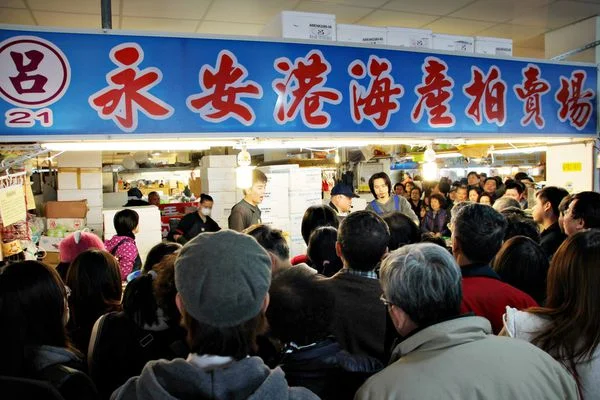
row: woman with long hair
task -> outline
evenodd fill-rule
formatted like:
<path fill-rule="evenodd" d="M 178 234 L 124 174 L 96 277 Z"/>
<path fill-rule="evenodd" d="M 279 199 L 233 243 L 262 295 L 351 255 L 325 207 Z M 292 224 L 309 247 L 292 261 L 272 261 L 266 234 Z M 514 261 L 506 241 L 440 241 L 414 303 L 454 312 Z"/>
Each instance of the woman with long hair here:
<path fill-rule="evenodd" d="M 568 237 L 553 256 L 547 279 L 547 295 L 545 307 L 533 308 L 522 312 L 508 307 L 504 319 L 505 328 L 501 334 L 527 340 L 547 352 L 564 365 L 575 376 L 582 398 L 587 400 L 600 398 L 600 320 L 599 315 L 600 293 L 598 289 L 600 285 L 600 230 L 589 230 L 580 232 Z"/>

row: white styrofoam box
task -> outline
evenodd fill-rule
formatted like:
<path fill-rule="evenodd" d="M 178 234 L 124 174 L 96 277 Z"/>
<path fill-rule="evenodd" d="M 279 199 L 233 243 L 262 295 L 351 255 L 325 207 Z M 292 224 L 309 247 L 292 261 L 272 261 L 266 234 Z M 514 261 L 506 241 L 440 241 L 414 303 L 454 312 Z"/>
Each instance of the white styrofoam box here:
<path fill-rule="evenodd" d="M 208 155 L 203 157 L 200 161 L 200 165 L 202 169 L 213 168 L 235 168 L 237 165 L 237 155 Z"/>
<path fill-rule="evenodd" d="M 301 230 L 301 226 L 304 213 L 293 213 L 291 214 L 290 215 L 290 234 L 291 238 L 298 238 L 302 239 Z"/>
<path fill-rule="evenodd" d="M 47 252 L 59 252 L 58 246 L 59 244 L 63 239 L 64 238 L 60 238 L 45 236 L 40 236 L 39 244 L 38 245 L 39 247 Z"/>
<path fill-rule="evenodd" d="M 58 168 L 69 167 L 89 167 L 102 168 L 102 152 L 92 152 L 84 151 L 80 152 L 74 151 L 67 151 L 56 157 Z"/>
<path fill-rule="evenodd" d="M 266 24 L 261 33 L 264 36 L 278 37 L 296 39 L 317 40 L 336 41 L 336 18 L 334 14 L 329 14 L 313 13 L 293 11 L 283 11 L 275 17 L 270 22 Z"/>
<path fill-rule="evenodd" d="M 337 24 L 337 42 L 347 42 L 369 44 L 383 45 L 387 44 L 387 28 L 381 27 L 377 27 L 349 24 Z"/>
<path fill-rule="evenodd" d="M 280 218 L 276 218 L 271 220 L 265 221 L 263 218 L 263 223 L 272 227 L 273 228 L 282 230 L 284 232 L 289 232 L 290 226 L 290 224 L 289 219 Z"/>
<path fill-rule="evenodd" d="M 439 50 L 443 50 L 448 51 L 457 52 L 474 53 L 474 38 L 470 36 L 451 35 L 445 34 L 438 34 L 434 33 L 432 36 L 432 49 Z"/>
<path fill-rule="evenodd" d="M 393 46 L 398 46 L 414 48 L 432 49 L 432 30 L 426 29 L 403 28 L 399 27 L 387 27 L 387 44 Z"/>
<path fill-rule="evenodd" d="M 201 178 L 209 181 L 214 180 L 228 180 L 232 182 L 236 182 L 236 172 L 235 168 L 203 168 L 200 170 Z"/>
<path fill-rule="evenodd" d="M 87 220 L 88 224 L 102 224 L 103 222 L 102 207 L 89 207 L 88 210 L 87 216 Z"/>
<path fill-rule="evenodd" d="M 72 190 L 57 190 L 57 201 L 66 201 L 87 200 L 88 207 L 98 207 L 103 205 L 103 195 L 101 187 L 100 189 Z"/>
<path fill-rule="evenodd" d="M 218 205 L 232 205 L 237 203 L 236 195 L 236 191 L 214 191 L 208 192 L 209 191 L 205 192 L 213 198 L 214 202 L 213 206 Z"/>
<path fill-rule="evenodd" d="M 280 165 L 273 165 L 260 167 L 256 168 L 264 172 L 265 174 L 270 173 L 286 173 L 300 168 L 298 164 L 284 164 Z"/>
<path fill-rule="evenodd" d="M 352 200 L 352 204 L 351 211 L 356 211 L 365 210 L 367 205 L 367 200 L 362 198 L 353 198 Z"/>
<path fill-rule="evenodd" d="M 127 203 L 128 199 L 127 192 L 113 192 L 109 193 L 103 193 L 103 208 L 115 208 L 120 207 Z"/>
<path fill-rule="evenodd" d="M 475 39 L 474 49 L 475 53 L 492 55 L 505 56 L 512 56 L 513 50 L 513 43 L 512 39 L 499 38 L 491 37 L 486 37 L 476 36 Z"/>
<path fill-rule="evenodd" d="M 81 171 L 79 174 L 79 187 L 78 184 L 78 172 L 58 172 L 58 190 L 73 189 L 102 189 L 102 172 L 89 172 Z"/>
<path fill-rule="evenodd" d="M 202 192 L 206 193 L 215 192 L 219 192 L 234 191 L 236 187 L 236 180 L 214 179 L 208 180 L 203 177 L 202 176 L 201 181 Z"/>
<path fill-rule="evenodd" d="M 244 198 L 244 194 L 242 189 L 238 189 L 235 193 L 236 199 L 236 203 L 240 201 Z"/>
<path fill-rule="evenodd" d="M 141 206 L 137 207 L 126 207 L 129 209 L 135 210 L 139 216 L 139 234 L 143 235 L 147 233 L 157 231 L 160 235 L 161 229 L 161 225 L 160 210 L 155 206 Z M 110 238 L 116 233 L 114 228 L 113 219 L 115 214 L 124 208 L 113 208 L 107 209 L 105 208 L 102 210 L 103 216 L 105 239 L 108 234 Z"/>
<path fill-rule="evenodd" d="M 101 238 L 103 237 L 104 230 L 103 225 L 102 223 L 98 224 L 89 224 L 88 222 L 87 227 L 88 229 Z"/>
<path fill-rule="evenodd" d="M 290 206 L 290 213 L 304 213 L 308 207 L 315 205 L 322 205 L 321 192 L 319 191 L 306 191 L 304 192 L 291 192 L 289 200 Z"/>
<path fill-rule="evenodd" d="M 322 187 L 322 176 L 321 169 L 316 167 L 311 167 L 309 168 L 300 168 L 296 170 L 291 171 L 290 176 L 290 191 L 304 191 L 315 190 L 321 191 Z"/>
<path fill-rule="evenodd" d="M 212 219 L 216 220 L 221 219 L 225 219 L 226 221 L 231 213 L 232 206 L 234 205 L 221 205 L 215 204 L 212 209 L 211 216 Z"/>
<path fill-rule="evenodd" d="M 267 183 L 266 190 L 269 191 L 274 188 L 285 189 L 289 188 L 290 183 L 289 180 L 289 173 L 283 173 L 279 172 L 277 173 L 266 173 L 267 179 Z"/>
<path fill-rule="evenodd" d="M 293 258 L 293 256 L 306 254 L 307 249 L 307 245 L 305 243 L 302 238 L 296 238 L 291 240 L 290 245 L 290 254 Z"/>

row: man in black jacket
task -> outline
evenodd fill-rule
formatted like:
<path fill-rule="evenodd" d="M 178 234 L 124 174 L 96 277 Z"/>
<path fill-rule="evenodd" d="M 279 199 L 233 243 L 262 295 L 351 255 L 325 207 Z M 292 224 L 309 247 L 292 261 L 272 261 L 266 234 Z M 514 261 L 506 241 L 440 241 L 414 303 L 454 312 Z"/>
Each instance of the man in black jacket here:
<path fill-rule="evenodd" d="M 197 212 L 190 213 L 184 216 L 179 223 L 174 233 L 173 238 L 176 241 L 183 244 L 192 239 L 200 233 L 209 232 L 216 232 L 221 229 L 217 223 L 210 216 L 213 205 L 213 198 L 206 194 L 201 194 L 199 206 Z"/>
<path fill-rule="evenodd" d="M 559 205 L 562 199 L 568 195 L 568 192 L 562 188 L 552 186 L 548 186 L 536 193 L 536 201 L 532 211 L 533 218 L 536 223 L 540 224 L 542 228 L 540 244 L 550 258 L 562 243 L 567 236 L 562 232 L 558 223 L 559 213 Z"/>

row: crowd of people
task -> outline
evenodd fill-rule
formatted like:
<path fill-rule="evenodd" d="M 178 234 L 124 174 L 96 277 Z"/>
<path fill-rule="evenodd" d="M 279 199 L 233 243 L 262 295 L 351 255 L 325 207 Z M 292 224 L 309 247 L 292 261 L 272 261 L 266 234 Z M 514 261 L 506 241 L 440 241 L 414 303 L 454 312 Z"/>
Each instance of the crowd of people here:
<path fill-rule="evenodd" d="M 86 231 L 71 235 L 61 245 L 61 266 L 57 270 L 35 260 L 9 264 L 0 269 L 0 390 L 22 398 L 91 399 L 398 399 L 595 399 L 600 398 L 600 263 L 600 193 L 586 192 L 569 195 L 565 189 L 548 186 L 536 192 L 530 213 L 525 212 L 525 176 L 502 182 L 473 173 L 456 185 L 443 180 L 424 187 L 412 181 L 392 186 L 387 174 L 375 174 L 369 182 L 374 199 L 365 210 L 349 212 L 354 193 L 343 183 L 335 186 L 331 204 L 307 208 L 300 228 L 308 249 L 306 254 L 291 254 L 285 233 L 257 221 L 260 195 L 248 190 L 247 205 L 242 203 L 232 221 L 242 229 L 198 230 L 209 223 L 210 196 L 201 197 L 200 208 L 172 236 L 176 241 L 158 243 L 148 254 L 142 266 L 134 241 L 139 222 L 135 211 L 124 209 L 115 215 L 116 236 L 103 244 Z M 262 192 L 266 182 L 257 176 Z M 490 205 L 480 199 L 487 195 Z"/>

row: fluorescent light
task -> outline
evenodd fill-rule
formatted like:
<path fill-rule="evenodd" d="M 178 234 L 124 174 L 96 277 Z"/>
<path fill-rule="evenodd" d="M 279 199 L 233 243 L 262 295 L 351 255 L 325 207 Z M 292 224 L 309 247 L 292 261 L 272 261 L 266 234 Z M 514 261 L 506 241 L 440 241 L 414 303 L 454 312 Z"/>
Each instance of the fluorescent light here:
<path fill-rule="evenodd" d="M 512 138 L 508 138 L 504 138 L 488 139 L 473 139 L 465 140 L 465 144 L 469 145 L 484 144 L 502 144 L 513 143 L 517 144 L 522 143 L 541 143 L 548 144 L 565 143 L 569 143 L 573 141 L 573 139 L 568 137 L 549 138 L 545 137 L 534 137 Z"/>
<path fill-rule="evenodd" d="M 188 150 L 207 150 L 211 147 L 222 146 L 232 146 L 237 142 L 233 141 L 210 142 L 206 141 L 179 140 L 175 139 L 167 141 L 118 141 L 118 140 L 104 141 L 59 142 L 43 143 L 42 147 L 51 151 L 147 151 L 158 150 L 165 151 Z"/>
<path fill-rule="evenodd" d="M 438 158 L 453 158 L 464 157 L 463 154 L 456 152 L 447 152 L 443 153 L 436 153 L 435 157 Z"/>
<path fill-rule="evenodd" d="M 434 162 L 428 162 L 423 164 L 422 168 L 423 174 L 423 178 L 427 181 L 433 181 L 437 180 L 438 168 L 436 163 Z"/>
<path fill-rule="evenodd" d="M 495 150 L 489 151 L 492 153 L 497 155 L 520 154 L 529 154 L 537 152 L 543 152 L 547 151 L 547 146 L 538 146 L 536 147 L 530 147 L 514 148 Z"/>
<path fill-rule="evenodd" d="M 325 139 L 316 138 L 312 139 L 263 139 L 252 141 L 245 141 L 234 145 L 234 148 L 242 148 L 244 143 L 248 149 L 282 149 L 305 148 L 327 148 L 350 147 L 360 147 L 370 145 L 426 145 L 431 143 L 431 140 L 414 139 L 406 138 L 331 138 Z"/>

